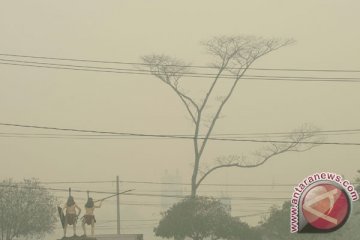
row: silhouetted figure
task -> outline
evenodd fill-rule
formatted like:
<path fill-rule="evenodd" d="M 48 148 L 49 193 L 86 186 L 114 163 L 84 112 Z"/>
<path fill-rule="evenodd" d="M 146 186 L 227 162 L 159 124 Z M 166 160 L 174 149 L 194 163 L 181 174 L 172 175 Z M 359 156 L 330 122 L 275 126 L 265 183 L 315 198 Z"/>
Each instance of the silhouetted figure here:
<path fill-rule="evenodd" d="M 95 208 L 100 208 L 102 204 L 103 200 L 101 200 L 99 205 L 97 206 L 96 207 L 92 198 L 88 198 L 88 200 L 86 204 L 85 205 L 85 214 L 82 219 L 82 227 L 84 232 L 84 236 L 86 236 L 86 228 L 85 224 L 90 225 L 91 225 L 91 236 L 94 236 L 94 231 L 96 219 L 95 220 L 94 212 Z"/>
<path fill-rule="evenodd" d="M 65 216 L 64 234 L 64 238 L 66 237 L 67 227 L 69 225 L 73 225 L 73 235 L 76 236 L 76 227 L 77 219 L 81 212 L 81 210 L 77 205 L 75 202 L 73 197 L 71 196 L 69 196 L 67 201 L 64 206 L 63 209 Z M 77 208 L 78 212 L 77 214 L 76 210 Z"/>

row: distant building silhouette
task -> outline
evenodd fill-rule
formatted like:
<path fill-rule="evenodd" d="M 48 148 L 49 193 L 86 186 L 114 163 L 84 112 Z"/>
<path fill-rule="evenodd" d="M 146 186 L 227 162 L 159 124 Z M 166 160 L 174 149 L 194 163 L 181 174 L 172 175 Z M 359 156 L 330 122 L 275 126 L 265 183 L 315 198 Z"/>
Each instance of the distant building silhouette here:
<path fill-rule="evenodd" d="M 182 183 L 182 178 L 179 172 L 179 170 L 176 170 L 174 174 L 168 172 L 170 171 L 166 170 L 165 169 L 163 176 L 161 177 L 162 187 L 162 195 L 166 195 L 162 197 L 161 198 L 161 206 L 164 211 L 174 204 L 179 201 L 179 198 L 165 197 L 166 196 L 170 195 L 183 196 L 184 192 L 183 191 L 183 185 L 179 184 L 166 184 L 169 183 Z"/>
<path fill-rule="evenodd" d="M 225 205 L 226 208 L 229 214 L 231 214 L 232 206 L 232 202 L 230 197 L 226 196 L 222 196 L 220 197 L 219 198 L 220 202 Z"/>

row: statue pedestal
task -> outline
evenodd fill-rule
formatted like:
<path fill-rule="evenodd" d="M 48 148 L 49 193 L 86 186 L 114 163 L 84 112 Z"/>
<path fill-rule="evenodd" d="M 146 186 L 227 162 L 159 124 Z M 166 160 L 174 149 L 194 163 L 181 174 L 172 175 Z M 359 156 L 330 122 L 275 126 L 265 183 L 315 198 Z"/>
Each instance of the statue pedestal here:
<path fill-rule="evenodd" d="M 67 237 L 59 239 L 57 240 L 97 240 L 97 238 L 95 237 L 85 236 L 87 237 L 83 236 L 70 236 L 72 237 Z"/>
<path fill-rule="evenodd" d="M 143 234 L 122 234 L 118 235 L 114 234 L 98 234 L 100 235 L 95 235 L 95 237 L 87 236 L 74 236 L 58 239 L 59 240 L 143 240 Z"/>

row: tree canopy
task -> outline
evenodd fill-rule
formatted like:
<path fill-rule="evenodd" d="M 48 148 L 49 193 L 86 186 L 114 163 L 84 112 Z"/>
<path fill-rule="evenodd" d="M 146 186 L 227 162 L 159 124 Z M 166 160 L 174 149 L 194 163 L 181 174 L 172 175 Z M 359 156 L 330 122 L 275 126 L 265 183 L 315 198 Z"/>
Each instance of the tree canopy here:
<path fill-rule="evenodd" d="M 201 240 L 205 238 L 218 239 L 243 239 L 243 237 L 252 237 L 248 239 L 252 239 L 257 240 L 256 235 L 246 223 L 242 222 L 238 218 L 231 217 L 229 209 L 217 199 L 196 196 L 195 198 L 187 198 L 175 204 L 169 209 L 163 213 L 163 217 L 160 221 L 158 227 L 154 228 L 155 235 L 165 238 L 169 238 L 182 239 L 186 237 L 196 240 Z"/>
<path fill-rule="evenodd" d="M 351 240 L 355 240 L 359 239 L 360 231 L 359 227 L 360 221 L 360 204 L 356 201 L 353 206 L 352 215 L 343 227 L 342 227 L 336 231 L 329 234 L 321 234 L 317 233 L 311 234 L 308 233 L 304 234 L 296 234 L 290 233 L 290 222 L 289 218 L 290 210 L 290 202 L 285 202 L 281 209 L 272 208 L 271 212 L 268 218 L 264 221 L 263 221 L 259 227 L 259 232 L 264 236 L 264 240 L 337 240 L 342 239 Z"/>
<path fill-rule="evenodd" d="M 11 240 L 16 237 L 39 237 L 47 233 L 51 233 L 54 229 L 54 225 L 56 218 L 55 197 L 50 194 L 47 190 L 40 186 L 38 182 L 34 180 L 25 180 L 22 182 L 15 182 L 11 180 L 5 180 L 0 183 L 0 240 Z"/>

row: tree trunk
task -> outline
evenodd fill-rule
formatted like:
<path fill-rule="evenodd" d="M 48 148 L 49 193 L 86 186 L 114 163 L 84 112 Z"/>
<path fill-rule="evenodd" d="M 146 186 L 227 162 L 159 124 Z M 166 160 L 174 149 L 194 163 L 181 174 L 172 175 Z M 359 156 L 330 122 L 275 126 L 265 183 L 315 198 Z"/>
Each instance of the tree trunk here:
<path fill-rule="evenodd" d="M 198 155 L 199 154 L 195 154 L 195 163 L 193 171 L 192 179 L 191 184 L 191 198 L 195 198 L 196 197 L 197 187 L 197 178 L 199 167 L 199 163 L 200 159 Z"/>

